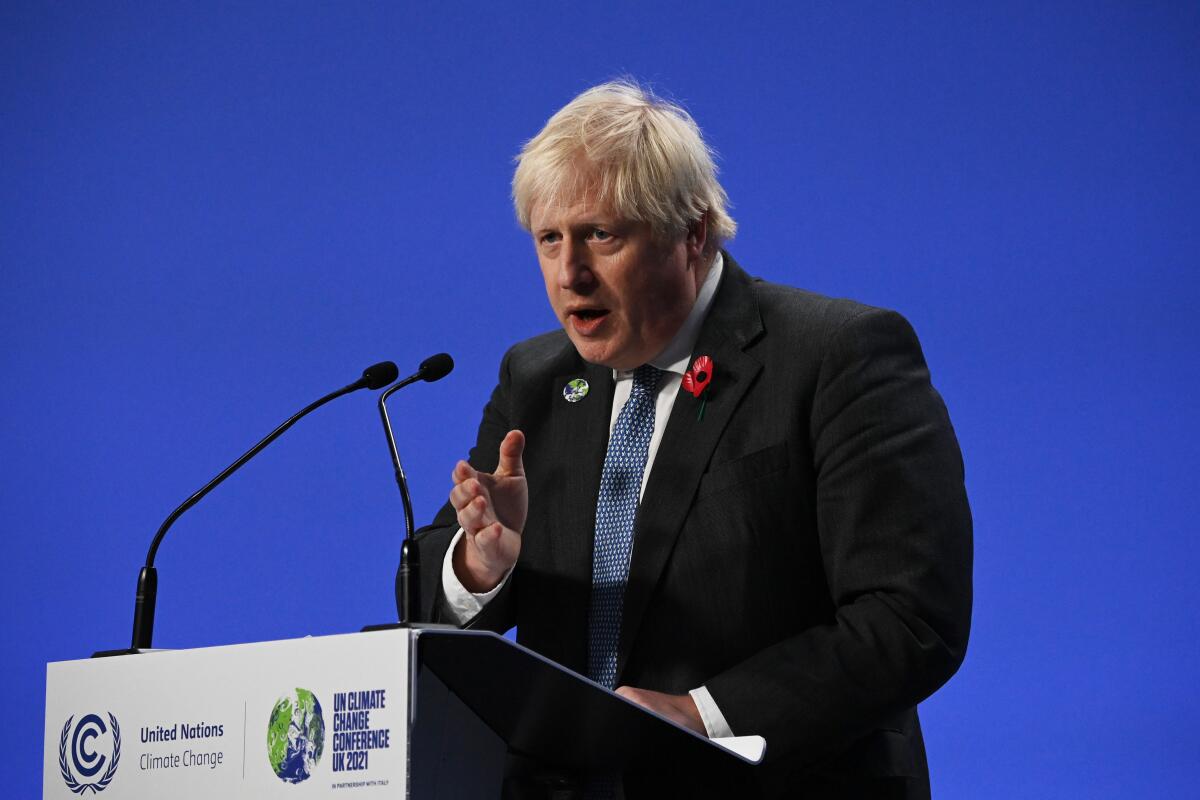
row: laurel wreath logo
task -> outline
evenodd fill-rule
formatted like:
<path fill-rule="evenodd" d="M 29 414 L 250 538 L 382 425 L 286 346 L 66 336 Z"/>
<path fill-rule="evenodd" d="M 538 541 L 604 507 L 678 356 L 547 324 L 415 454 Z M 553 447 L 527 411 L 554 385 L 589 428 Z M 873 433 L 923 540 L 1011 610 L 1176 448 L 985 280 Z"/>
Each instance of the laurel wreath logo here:
<path fill-rule="evenodd" d="M 63 728 L 60 739 L 59 756 L 59 763 L 61 775 L 69 789 L 74 793 L 82 796 L 89 790 L 94 793 L 105 790 L 111 782 L 115 774 L 119 762 L 121 742 L 119 725 L 114 715 L 110 712 L 108 716 L 111 725 L 113 736 L 113 750 L 108 768 L 98 781 L 91 783 L 81 783 L 74 776 L 69 767 L 67 757 L 67 743 L 72 722 L 73 716 L 68 718 Z"/>

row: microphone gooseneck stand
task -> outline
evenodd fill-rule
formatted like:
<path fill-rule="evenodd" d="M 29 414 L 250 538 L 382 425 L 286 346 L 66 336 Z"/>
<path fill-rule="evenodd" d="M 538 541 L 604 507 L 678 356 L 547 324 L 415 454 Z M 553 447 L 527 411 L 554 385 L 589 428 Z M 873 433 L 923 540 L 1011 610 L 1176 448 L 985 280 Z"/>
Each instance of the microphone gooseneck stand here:
<path fill-rule="evenodd" d="M 405 535 L 401 545 L 399 567 L 397 571 L 395 587 L 398 623 L 366 626 L 363 630 L 380 630 L 412 626 L 419 623 L 420 565 L 419 552 L 414 539 L 414 528 L 412 504 L 405 474 L 399 456 L 393 429 L 385 402 L 397 391 L 417 381 L 433 382 L 445 377 L 453 368 L 453 360 L 447 353 L 441 353 L 424 360 L 416 373 L 392 386 L 380 395 L 377 404 L 387 441 L 396 481 L 404 508 L 405 522 Z"/>
<path fill-rule="evenodd" d="M 180 516 L 194 506 L 227 478 L 306 415 L 336 398 L 363 388 L 379 389 L 395 380 L 399 370 L 393 362 L 381 362 L 365 369 L 360 379 L 317 400 L 290 417 L 200 489 L 188 498 L 165 519 L 155 535 L 148 551 L 145 565 L 141 568 L 137 582 L 131 647 L 127 649 L 99 651 L 93 657 L 135 653 L 152 648 L 157 588 L 157 575 L 154 562 L 157 551 L 167 531 Z"/>

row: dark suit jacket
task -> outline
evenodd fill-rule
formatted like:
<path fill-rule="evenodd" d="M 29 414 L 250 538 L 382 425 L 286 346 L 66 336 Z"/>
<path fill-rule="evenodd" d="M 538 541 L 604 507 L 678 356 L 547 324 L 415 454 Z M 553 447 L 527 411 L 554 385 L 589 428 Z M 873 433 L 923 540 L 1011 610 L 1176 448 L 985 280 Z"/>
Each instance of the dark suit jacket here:
<path fill-rule="evenodd" d="M 639 508 L 619 645 L 617 682 L 676 694 L 705 684 L 736 734 L 761 734 L 769 742 L 762 774 L 768 795 L 805 788 L 814 796 L 922 797 L 929 792 L 924 750 L 915 705 L 949 679 L 964 657 L 970 621 L 972 544 L 960 451 L 944 406 L 933 387 L 916 336 L 901 315 L 752 279 L 726 254 L 724 276 L 693 353 L 711 355 L 715 365 L 702 420 L 697 398 L 679 391 Z M 494 470 L 501 438 L 513 427 L 525 431 L 530 510 L 518 563 L 508 585 L 473 624 L 501 631 L 517 624 L 519 642 L 584 674 L 595 511 L 613 394 L 612 370 L 583 362 L 563 331 L 555 331 L 515 345 L 506 355 L 469 459 L 478 470 Z M 449 504 L 421 534 L 424 612 L 433 613 L 445 548 L 457 525 Z M 565 402 L 562 387 L 579 376 L 592 388 L 580 403 Z"/>

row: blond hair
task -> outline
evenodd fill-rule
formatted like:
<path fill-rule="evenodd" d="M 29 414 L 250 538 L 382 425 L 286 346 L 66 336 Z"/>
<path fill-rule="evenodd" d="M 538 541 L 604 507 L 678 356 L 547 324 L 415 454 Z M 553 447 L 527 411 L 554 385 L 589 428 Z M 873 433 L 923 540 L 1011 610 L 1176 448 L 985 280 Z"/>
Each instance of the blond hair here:
<path fill-rule="evenodd" d="M 570 201 L 587 190 L 622 218 L 649 223 L 663 240 L 682 235 L 707 213 L 707 236 L 711 247 L 733 238 L 737 225 L 727 212 L 728 197 L 718 181 L 713 151 L 704 143 L 699 127 L 683 108 L 660 98 L 628 79 L 601 84 L 583 92 L 551 117 L 542 130 L 521 148 L 512 184 L 513 201 L 519 222 L 528 231 L 534 202 L 553 206 Z"/>

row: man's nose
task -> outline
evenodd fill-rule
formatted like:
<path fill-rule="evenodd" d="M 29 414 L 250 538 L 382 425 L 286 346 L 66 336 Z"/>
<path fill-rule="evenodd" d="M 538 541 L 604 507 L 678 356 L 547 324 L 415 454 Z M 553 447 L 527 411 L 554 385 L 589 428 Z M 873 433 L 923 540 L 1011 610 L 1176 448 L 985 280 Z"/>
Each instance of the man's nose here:
<path fill-rule="evenodd" d="M 590 253 L 585 243 L 568 238 L 564 238 L 559 252 L 558 281 L 560 288 L 580 293 L 587 292 L 594 283 L 594 276 L 591 269 Z"/>

